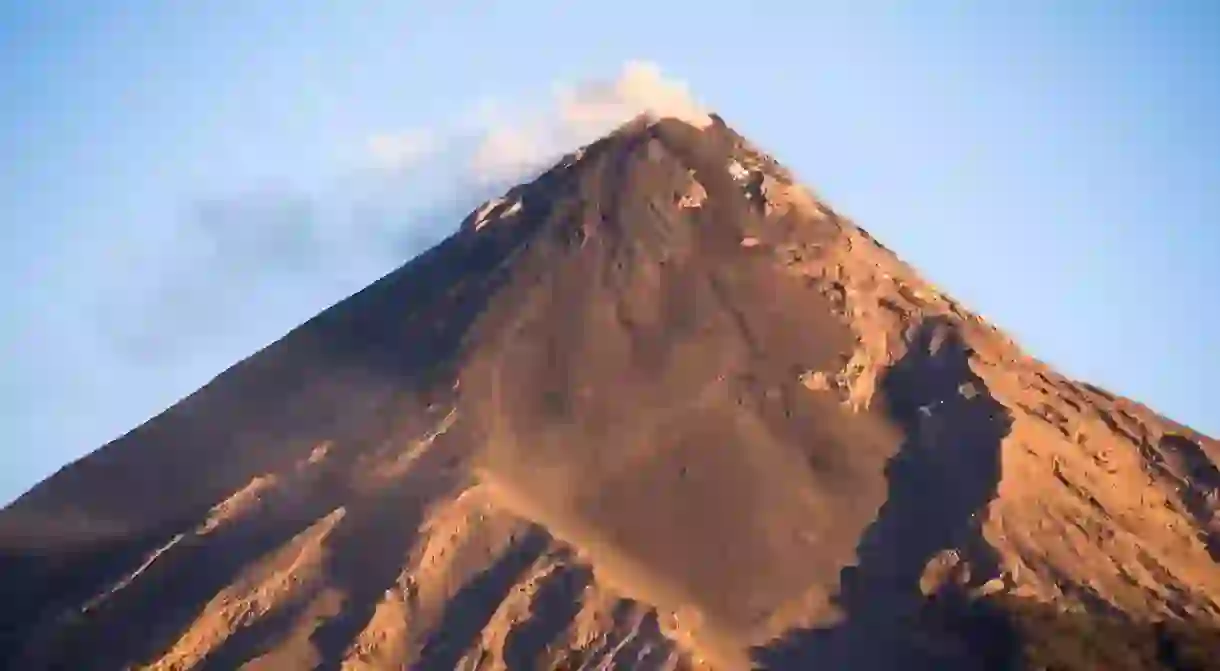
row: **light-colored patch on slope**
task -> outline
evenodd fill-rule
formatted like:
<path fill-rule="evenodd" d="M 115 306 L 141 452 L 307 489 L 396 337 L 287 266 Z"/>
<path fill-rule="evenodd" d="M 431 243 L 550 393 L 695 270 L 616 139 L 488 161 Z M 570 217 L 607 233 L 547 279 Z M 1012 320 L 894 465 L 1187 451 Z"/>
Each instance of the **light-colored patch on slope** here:
<path fill-rule="evenodd" d="M 252 515 L 265 506 L 272 506 L 297 493 L 292 489 L 307 485 L 308 480 L 316 475 L 325 462 L 333 446 L 332 442 L 324 441 L 313 448 L 307 458 L 300 461 L 289 471 L 282 473 L 267 473 L 256 476 L 246 485 L 219 503 L 212 507 L 204 521 L 194 532 L 196 536 L 205 536 L 215 532 L 219 529 Z"/>
<path fill-rule="evenodd" d="M 151 553 L 131 572 L 102 593 L 91 599 L 81 608 L 81 612 L 87 614 L 95 609 L 102 603 L 130 585 L 150 568 L 157 560 L 177 546 L 187 535 L 180 533 L 175 535 L 165 544 L 157 548 Z"/>
<path fill-rule="evenodd" d="M 458 418 L 457 408 L 453 407 L 437 422 L 436 425 L 419 438 L 408 442 L 405 449 L 395 448 L 392 458 L 387 462 L 378 461 L 374 466 L 366 470 L 366 481 L 371 482 L 374 489 L 400 480 L 414 467 L 429 449 L 454 426 Z"/>
<path fill-rule="evenodd" d="M 254 477 L 248 484 L 212 508 L 203 524 L 198 530 L 199 535 L 206 535 L 229 523 L 249 514 L 263 501 L 265 496 L 280 483 L 276 474 L 267 474 Z"/>
<path fill-rule="evenodd" d="M 688 174 L 690 179 L 688 187 L 684 193 L 680 194 L 677 203 L 679 208 L 684 210 L 701 208 L 706 201 L 708 196 L 706 189 L 698 180 L 695 176 L 693 170 L 688 170 Z"/>
<path fill-rule="evenodd" d="M 522 211 L 522 203 L 519 196 L 514 195 L 511 191 L 503 196 L 490 199 L 475 209 L 462 224 L 461 229 L 466 230 L 479 231 L 488 225 L 512 218 Z"/>

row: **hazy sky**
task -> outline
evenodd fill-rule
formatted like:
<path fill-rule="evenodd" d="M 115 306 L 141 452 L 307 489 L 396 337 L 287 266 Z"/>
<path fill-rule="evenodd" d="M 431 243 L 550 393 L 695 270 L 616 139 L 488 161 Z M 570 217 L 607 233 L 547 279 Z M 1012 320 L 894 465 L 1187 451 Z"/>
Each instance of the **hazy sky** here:
<path fill-rule="evenodd" d="M 65 463 L 132 428 L 329 304 L 383 274 L 455 228 L 462 215 L 518 168 L 514 156 L 577 141 L 564 102 L 615 91 L 586 83 L 613 79 L 629 60 L 652 61 L 929 277 L 1063 371 L 1141 400 L 1207 433 L 1220 434 L 1210 383 L 1220 377 L 1220 290 L 1214 264 L 1220 248 L 1220 4 L 1186 1 L 820 2 L 773 0 L 750 10 L 750 3 L 533 0 L 421 2 L 46 2 L 3 2 L 0 16 L 0 502 L 10 499 Z"/>

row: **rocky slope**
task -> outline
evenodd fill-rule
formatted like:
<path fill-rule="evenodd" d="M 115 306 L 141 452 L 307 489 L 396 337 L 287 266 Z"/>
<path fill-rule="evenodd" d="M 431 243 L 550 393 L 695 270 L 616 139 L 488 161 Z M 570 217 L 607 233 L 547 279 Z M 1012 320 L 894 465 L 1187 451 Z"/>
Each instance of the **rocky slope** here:
<path fill-rule="evenodd" d="M 1133 402 L 1057 374 L 913 271 L 866 233 L 796 183 L 786 170 L 713 117 L 708 125 L 641 118 L 475 211 L 448 240 L 239 364 L 150 422 L 55 474 L 0 514 L 0 667 L 17 669 L 286 669 L 1208 668 L 1220 617 L 1220 444 Z"/>

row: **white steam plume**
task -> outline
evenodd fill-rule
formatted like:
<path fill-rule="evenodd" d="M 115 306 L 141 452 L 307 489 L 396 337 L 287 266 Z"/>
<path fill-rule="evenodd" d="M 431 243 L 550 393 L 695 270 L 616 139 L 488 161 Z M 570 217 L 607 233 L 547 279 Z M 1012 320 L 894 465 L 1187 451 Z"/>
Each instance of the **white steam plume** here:
<path fill-rule="evenodd" d="M 496 105 L 486 102 L 480 105 L 473 130 L 455 134 L 421 130 L 400 134 L 377 134 L 369 145 L 379 163 L 392 163 L 401 165 L 402 161 L 386 161 L 386 155 L 397 156 L 406 153 L 415 162 L 425 160 L 426 154 L 413 151 L 423 145 L 429 152 L 442 153 L 459 146 L 470 153 L 467 163 L 471 178 L 480 183 L 498 183 L 514 181 L 570 150 L 590 142 L 643 113 L 657 118 L 674 117 L 701 128 L 711 123 L 707 113 L 694 99 L 684 83 L 665 77 L 657 65 L 643 61 L 631 61 L 624 64 L 615 79 L 557 86 L 545 107 L 528 109 L 509 119 Z M 475 142 L 453 142 L 453 135 L 474 136 Z M 437 136 L 450 135 L 449 142 L 434 141 Z M 411 150 L 407 152 L 398 149 L 405 146 Z"/>

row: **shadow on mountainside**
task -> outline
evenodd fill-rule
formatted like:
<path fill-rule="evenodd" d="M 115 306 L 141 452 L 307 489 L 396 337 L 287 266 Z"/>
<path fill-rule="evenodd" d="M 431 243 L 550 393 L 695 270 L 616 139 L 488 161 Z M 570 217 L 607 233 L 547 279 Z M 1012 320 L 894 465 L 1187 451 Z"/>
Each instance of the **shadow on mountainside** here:
<path fill-rule="evenodd" d="M 994 399 L 968 366 L 968 350 L 948 321 L 930 320 L 919 328 L 906 355 L 883 379 L 883 391 L 892 417 L 908 436 L 887 466 L 888 498 L 857 546 L 858 565 L 842 569 L 837 604 L 843 611 L 843 621 L 827 627 L 798 631 L 755 652 L 755 663 L 765 669 L 1012 669 L 1018 650 L 1015 633 L 1004 618 L 967 603 L 964 586 L 949 588 L 929 599 L 919 585 L 926 565 L 940 552 L 954 549 L 972 573 L 965 581 L 976 585 L 996 575 L 995 552 L 981 539 L 981 514 L 994 497 L 1000 474 L 1000 443 L 1012 424 L 1004 407 Z"/>
<path fill-rule="evenodd" d="M 1184 620 L 1154 622 L 1117 612 L 1075 612 L 1003 591 L 975 599 L 969 592 L 999 575 L 995 552 L 981 536 L 980 522 L 987 505 L 995 497 L 1001 471 L 1000 444 L 1011 428 L 1010 415 L 968 367 L 969 350 L 951 324 L 934 318 L 920 326 L 905 357 L 886 374 L 882 387 L 890 414 L 908 436 L 885 470 L 889 496 L 857 546 L 858 565 L 843 568 L 837 602 L 843 619 L 829 626 L 795 631 L 754 651 L 755 666 L 764 669 L 936 670 L 985 671 L 1011 669 L 1200 671 L 1220 668 L 1213 651 L 1220 650 L 1220 633 L 1210 624 Z M 954 550 L 966 570 L 925 596 L 920 581 L 929 561 L 945 550 Z"/>

